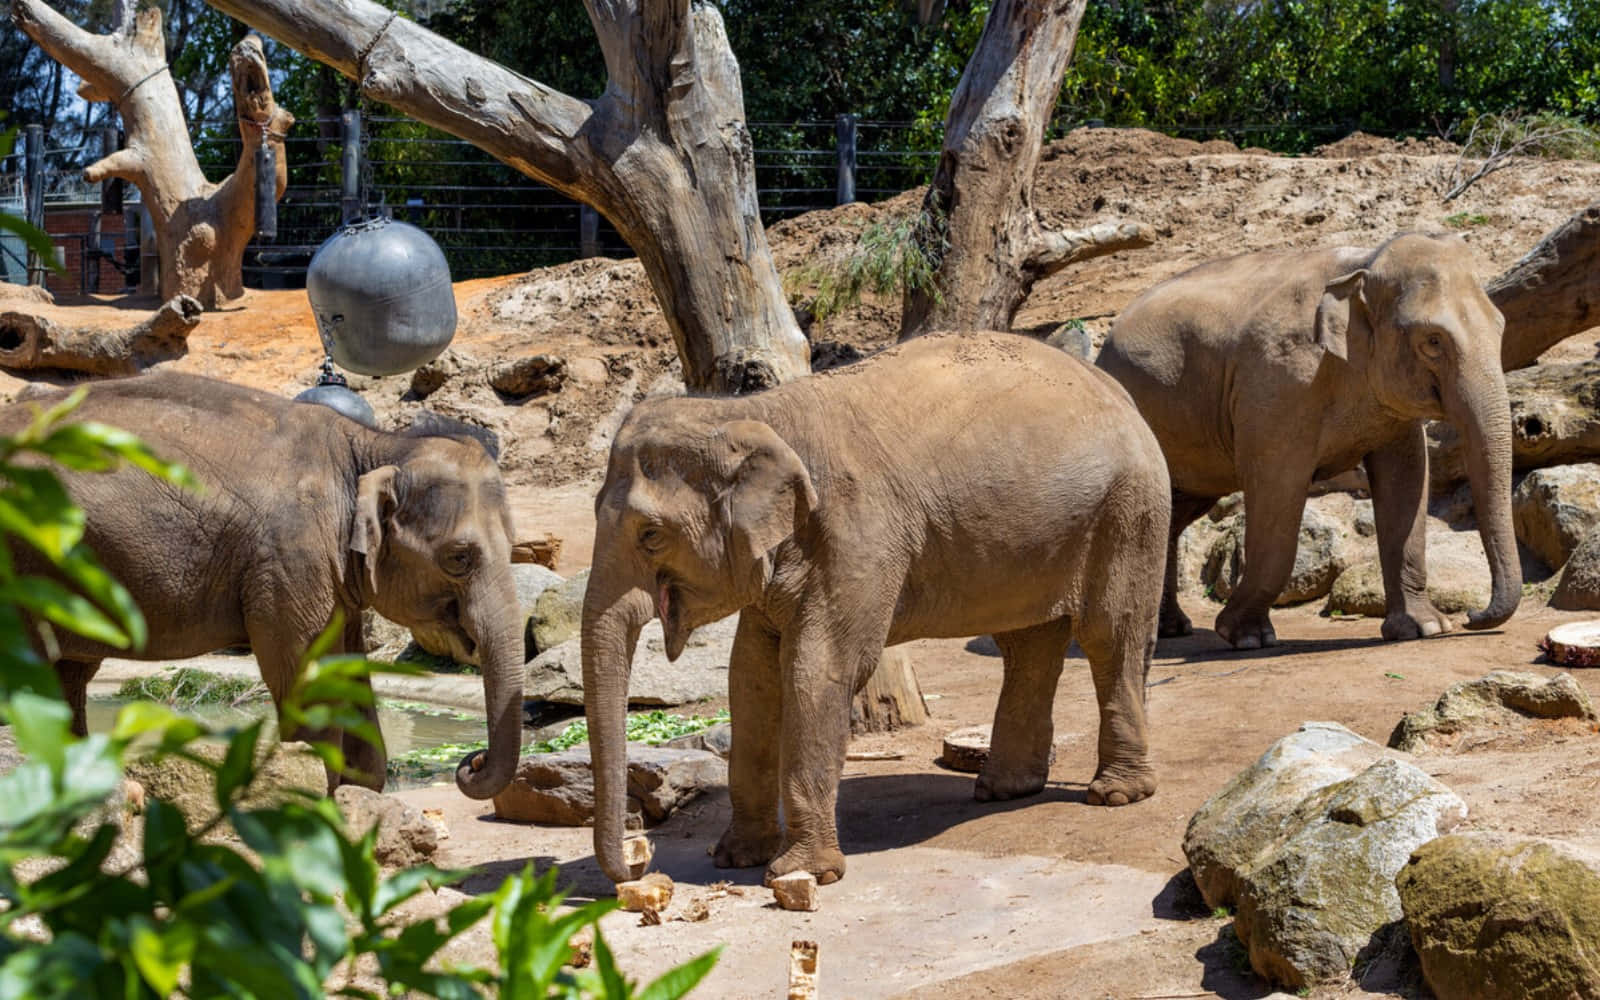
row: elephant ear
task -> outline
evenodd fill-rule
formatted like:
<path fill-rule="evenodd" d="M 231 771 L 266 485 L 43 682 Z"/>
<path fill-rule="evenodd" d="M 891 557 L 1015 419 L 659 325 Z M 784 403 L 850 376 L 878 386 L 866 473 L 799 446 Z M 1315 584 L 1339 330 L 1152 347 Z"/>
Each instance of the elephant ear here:
<path fill-rule="evenodd" d="M 1314 324 L 1314 341 L 1318 346 L 1342 360 L 1348 360 L 1348 331 L 1353 320 L 1364 318 L 1365 301 L 1361 293 L 1366 272 L 1363 268 L 1341 276 L 1327 284 L 1317 308 Z"/>
<path fill-rule="evenodd" d="M 399 470 L 397 466 L 385 465 L 362 475 L 359 480 L 349 548 L 364 557 L 369 595 L 376 593 L 378 559 L 387 523 L 397 503 L 395 480 Z"/>
<path fill-rule="evenodd" d="M 738 566 L 747 570 L 763 560 L 767 551 L 802 528 L 819 502 L 810 474 L 798 455 L 769 424 L 751 419 L 723 424 L 716 433 L 733 467 L 727 492 L 730 551 Z"/>

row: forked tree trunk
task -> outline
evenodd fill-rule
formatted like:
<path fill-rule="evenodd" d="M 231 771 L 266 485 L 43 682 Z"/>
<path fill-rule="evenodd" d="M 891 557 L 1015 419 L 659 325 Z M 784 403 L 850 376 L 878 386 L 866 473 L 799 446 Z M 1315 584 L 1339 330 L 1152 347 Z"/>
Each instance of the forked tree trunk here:
<path fill-rule="evenodd" d="M 738 68 L 715 6 L 689 0 L 585 0 L 610 75 L 606 92 L 590 102 L 564 95 L 453 44 L 369 0 L 213 0 L 212 5 L 351 77 L 364 95 L 473 143 L 519 171 L 601 211 L 638 254 L 674 336 L 689 388 L 699 391 L 740 392 L 769 386 L 809 372 L 808 347 L 785 297 L 759 218 L 751 141 L 746 127 Z"/>
<path fill-rule="evenodd" d="M 1035 282 L 1074 263 L 1108 253 L 1151 245 L 1154 233 L 1136 222 L 1101 222 L 1080 230 L 1052 230 L 1040 219 L 1032 203 L 1032 189 L 1044 137 L 1087 0 L 996 0 L 989 12 L 981 38 L 954 93 L 947 119 L 942 154 L 925 201 L 919 243 L 936 271 L 931 287 L 908 287 L 904 295 L 901 340 L 939 329 L 1007 330 Z"/>
<path fill-rule="evenodd" d="M 242 264 L 245 248 L 255 231 L 256 152 L 266 137 L 276 155 L 275 197 L 281 198 L 288 179 L 282 138 L 295 119 L 275 103 L 259 38 L 247 35 L 230 54 L 230 72 L 243 146 L 236 170 L 219 184 L 207 182 L 195 157 L 178 92 L 167 70 L 160 8 L 150 6 L 131 17 L 132 2 L 119 2 L 117 25 L 107 36 L 83 31 L 40 0 L 11 0 L 10 9 L 15 23 L 49 55 L 83 79 L 79 94 L 87 100 L 114 102 L 122 114 L 128 145 L 85 169 L 85 179 L 94 184 L 115 176 L 136 184 L 154 225 L 160 263 L 159 292 L 164 300 L 187 294 L 209 310 L 243 294 Z"/>
<path fill-rule="evenodd" d="M 1507 371 L 1533 364 L 1540 354 L 1563 339 L 1600 324 L 1600 201 L 1580 211 L 1546 236 L 1514 266 L 1488 284 L 1486 291 L 1507 320 L 1502 345 L 1502 365 Z"/>

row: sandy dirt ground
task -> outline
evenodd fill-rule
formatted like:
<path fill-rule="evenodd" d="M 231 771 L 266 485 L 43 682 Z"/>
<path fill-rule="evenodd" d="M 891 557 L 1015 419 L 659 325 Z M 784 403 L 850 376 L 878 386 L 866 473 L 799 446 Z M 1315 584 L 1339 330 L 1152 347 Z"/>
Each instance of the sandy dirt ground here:
<path fill-rule="evenodd" d="M 972 779 L 934 764 L 945 731 L 990 720 L 999 686 L 1000 658 L 984 641 L 923 641 L 910 645 L 934 720 L 923 728 L 860 739 L 860 748 L 899 751 L 900 760 L 848 763 L 840 792 L 839 823 L 850 871 L 840 883 L 822 888 L 818 913 L 783 912 L 760 886 L 760 870 L 716 871 L 707 854 L 729 817 L 726 792 L 706 796 L 653 831 L 658 868 L 679 882 L 669 919 L 699 898 L 710 916 L 640 927 L 637 915 L 612 914 L 604 928 L 626 971 L 640 978 L 720 944 L 724 957 L 697 997 L 782 996 L 791 939 L 819 942 L 823 997 L 1057 998 L 1264 997 L 1271 991 L 1244 966 L 1226 920 L 1204 912 L 1185 876 L 1180 844 L 1189 815 L 1225 781 L 1305 720 L 1333 720 L 1382 743 L 1405 711 L 1426 707 L 1450 684 L 1505 667 L 1555 672 L 1537 661 L 1536 641 L 1553 625 L 1576 618 L 1528 601 L 1503 630 L 1402 644 L 1381 643 L 1376 620 L 1332 620 L 1311 607 L 1276 612 L 1279 648 L 1235 653 L 1208 629 L 1218 606 L 1189 598 L 1196 635 L 1162 643 L 1149 682 L 1151 733 L 1160 786 L 1153 799 L 1116 810 L 1087 806 L 1083 786 L 1094 770 L 1095 714 L 1090 678 L 1081 659 L 1068 659 L 1055 702 L 1057 759 L 1043 795 L 1002 805 L 973 802 Z M 1485 280 L 1504 270 L 1553 227 L 1600 195 L 1600 164 L 1533 160 L 1488 178 L 1446 207 L 1432 185 L 1456 158 L 1448 147 L 1353 137 L 1309 157 L 1280 157 L 1130 131 L 1075 132 L 1048 149 L 1034 200 L 1048 220 L 1075 225 L 1110 216 L 1142 220 L 1159 231 L 1157 246 L 1091 261 L 1040 284 L 1018 318 L 1018 328 L 1041 333 L 1079 317 L 1098 339 L 1117 311 L 1154 282 L 1210 258 L 1252 249 L 1375 243 L 1403 228 L 1459 231 L 1477 251 Z M 455 286 L 462 321 L 453 347 L 467 372 L 421 400 L 406 376 L 351 379 L 389 427 L 424 406 L 485 425 L 499 433 L 520 536 L 559 535 L 562 573 L 587 566 L 593 547 L 592 497 L 615 423 L 646 393 L 678 391 L 670 335 L 636 262 L 599 259 Z M 1551 728 L 1462 753 L 1421 758 L 1423 766 L 1468 801 L 1469 827 L 1554 836 L 1600 846 L 1600 741 L 1590 732 Z M 322 353 L 302 291 L 258 292 L 202 321 L 176 367 L 293 394 L 313 382 Z M 484 890 L 527 862 L 558 865 L 577 898 L 610 894 L 593 860 L 588 831 L 503 824 L 449 786 L 405 791 L 418 804 L 444 809 L 452 833 L 439 860 L 446 865 L 483 865 L 483 873 L 419 907 Z M 775 225 L 770 241 L 802 307 L 808 293 L 802 266 L 846 254 L 866 224 L 917 204 L 914 192 L 882 204 L 850 206 Z M 558 392 L 508 400 L 469 375 L 475 364 L 542 353 L 563 358 L 568 376 Z M 899 305 L 871 300 L 808 331 L 818 352 L 868 351 L 894 338 Z M 1405 967 L 1380 962 L 1354 983 L 1317 990 L 1319 996 L 1400 996 L 1415 988 Z M 151 301 L 62 301 L 54 311 L 78 324 L 129 325 Z M 455 955 L 481 962 L 493 955 L 482 930 L 460 942 Z M 1595 356 L 1593 336 L 1554 351 L 1565 360 Z M 28 380 L 0 374 L 0 399 L 15 396 Z M 1578 679 L 1600 696 L 1600 673 Z"/>

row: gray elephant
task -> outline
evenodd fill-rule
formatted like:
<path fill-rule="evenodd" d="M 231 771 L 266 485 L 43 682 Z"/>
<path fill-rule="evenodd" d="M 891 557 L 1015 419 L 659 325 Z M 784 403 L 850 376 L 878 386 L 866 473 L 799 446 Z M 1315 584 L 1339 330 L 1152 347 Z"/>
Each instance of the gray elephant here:
<path fill-rule="evenodd" d="M 1521 574 L 1511 516 L 1511 424 L 1499 349 L 1504 320 L 1479 285 L 1468 248 L 1459 238 L 1400 234 L 1379 247 L 1248 254 L 1203 265 L 1147 290 L 1119 316 L 1096 363 L 1127 388 L 1165 452 L 1174 492 L 1161 635 L 1186 635 L 1192 628 L 1176 602 L 1177 536 L 1218 498 L 1242 488 L 1247 510 L 1244 575 L 1215 621 L 1218 634 L 1239 649 L 1275 644 L 1269 609 L 1292 572 L 1304 502 L 1312 482 L 1364 464 L 1372 494 L 1387 608 L 1382 634 L 1387 640 L 1428 636 L 1450 629 L 1450 623 L 1426 595 L 1425 523 L 1428 477 L 1424 421 L 1447 418 L 1464 434 L 1474 503 L 1493 579 L 1489 606 L 1468 616 L 1467 628 L 1493 628 L 1511 617 L 1520 600 Z"/>
<path fill-rule="evenodd" d="M 87 514 L 86 540 L 110 573 L 127 588 L 149 625 L 147 647 L 132 655 L 61 632 L 56 666 L 79 734 L 86 732 L 85 688 L 106 655 L 175 659 L 248 642 L 276 704 L 289 692 L 308 646 L 340 610 L 346 625 L 335 652 L 363 653 L 360 611 L 369 606 L 398 623 L 449 630 L 482 661 L 490 747 L 484 757 L 462 762 L 456 782 L 469 797 L 489 798 L 509 781 L 520 751 L 523 628 L 510 569 L 511 526 L 504 487 L 488 447 L 471 437 L 376 432 L 319 405 L 295 402 L 209 378 L 165 373 L 94 383 L 72 418 L 97 421 L 135 433 L 161 458 L 186 464 L 204 488 L 197 494 L 180 492 L 131 467 L 108 473 L 62 473 L 70 494 Z M 346 733 L 316 734 L 342 744 L 357 783 L 381 789 L 385 776 L 384 751 Z M 0 433 L 22 429 L 47 398 L 0 407 Z M 19 548 L 19 569 L 39 572 L 39 560 Z"/>
<path fill-rule="evenodd" d="M 1075 636 L 1087 655 L 1099 703 L 1098 769 L 1086 791 L 1089 803 L 1119 805 L 1148 797 L 1156 788 L 1147 752 L 1143 687 L 1154 645 L 1170 488 L 1158 446 L 1122 390 L 1100 372 L 1043 344 L 1004 334 L 923 337 L 850 366 L 739 399 L 655 399 L 636 406 L 617 433 L 598 500 L 595 562 L 582 610 L 582 662 L 596 785 L 595 856 L 610 879 L 627 879 L 621 848 L 626 790 L 624 718 L 631 660 L 641 628 L 658 616 L 669 658 L 678 656 L 694 628 L 741 611 L 728 674 L 733 730 L 730 764 L 731 823 L 713 852 L 718 867 L 767 866 L 767 878 L 804 870 L 829 883 L 846 870 L 834 823 L 837 792 L 848 739 L 851 697 L 876 667 L 883 647 L 917 638 L 994 634 L 1005 658 L 991 753 L 975 785 L 978 800 L 1007 799 L 1038 793 L 1046 783 L 1052 736 L 1051 704 L 1069 640 Z"/>

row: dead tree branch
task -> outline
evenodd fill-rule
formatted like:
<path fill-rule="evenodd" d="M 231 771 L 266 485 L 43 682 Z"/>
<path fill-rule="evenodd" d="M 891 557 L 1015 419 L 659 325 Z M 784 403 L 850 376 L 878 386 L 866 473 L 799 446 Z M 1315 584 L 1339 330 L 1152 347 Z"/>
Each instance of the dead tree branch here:
<path fill-rule="evenodd" d="M 1507 371 L 1533 364 L 1540 354 L 1565 338 L 1600 324 L 1600 201 L 1581 210 L 1551 232 L 1513 266 L 1486 286 L 1487 293 L 1506 319 L 1502 343 L 1502 365 Z"/>
<path fill-rule="evenodd" d="M 187 338 L 202 317 L 201 303 L 189 296 L 178 296 L 162 305 L 154 314 L 133 327 L 116 331 L 90 327 L 65 327 L 44 316 L 16 310 L 0 311 L 0 367 L 18 370 L 48 369 L 79 372 L 99 376 L 119 376 L 135 374 L 152 365 L 183 356 L 187 350 Z"/>

